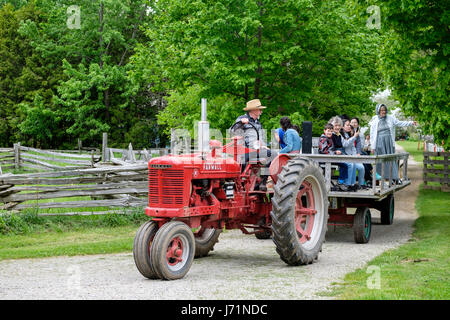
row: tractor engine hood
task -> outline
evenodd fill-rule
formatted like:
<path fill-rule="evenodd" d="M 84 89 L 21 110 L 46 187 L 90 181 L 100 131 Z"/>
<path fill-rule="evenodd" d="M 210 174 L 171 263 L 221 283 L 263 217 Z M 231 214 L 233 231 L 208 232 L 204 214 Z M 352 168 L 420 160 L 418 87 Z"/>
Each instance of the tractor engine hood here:
<path fill-rule="evenodd" d="M 241 171 L 240 164 L 230 158 L 212 157 L 207 156 L 203 157 L 199 154 L 191 154 L 187 155 L 179 155 L 173 156 L 171 155 L 154 158 L 149 161 L 149 170 L 161 169 L 162 170 L 177 170 L 190 171 L 191 175 L 187 172 L 186 178 L 190 176 L 194 179 L 217 178 L 233 178 L 239 176 Z"/>

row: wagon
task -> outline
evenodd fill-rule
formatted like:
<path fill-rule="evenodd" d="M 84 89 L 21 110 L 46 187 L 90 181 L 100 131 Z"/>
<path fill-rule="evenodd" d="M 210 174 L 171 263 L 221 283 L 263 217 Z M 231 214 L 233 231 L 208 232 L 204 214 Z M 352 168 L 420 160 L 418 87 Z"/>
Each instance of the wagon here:
<path fill-rule="evenodd" d="M 394 153 L 396 154 L 372 156 L 361 156 L 310 154 L 302 154 L 301 158 L 308 158 L 319 163 L 322 169 L 325 178 L 329 204 L 328 211 L 329 215 L 328 222 L 328 226 L 347 226 L 353 228 L 355 243 L 366 243 L 370 240 L 372 224 L 372 217 L 370 209 L 376 209 L 380 211 L 381 225 L 391 225 L 394 221 L 395 201 L 395 192 L 400 190 L 412 184 L 407 175 L 408 153 Z M 361 189 L 357 191 L 332 191 L 333 180 L 337 180 L 335 163 L 350 163 L 348 162 L 370 164 L 375 168 L 376 164 L 382 163 L 382 169 L 381 176 L 390 178 L 377 180 L 373 173 L 372 186 L 370 189 Z M 392 175 L 392 166 L 396 161 L 401 179 L 401 184 L 393 182 Z M 350 208 L 356 208 L 356 212 L 352 214 L 354 210 L 347 210 Z M 385 176 L 385 165 L 389 169 Z"/>

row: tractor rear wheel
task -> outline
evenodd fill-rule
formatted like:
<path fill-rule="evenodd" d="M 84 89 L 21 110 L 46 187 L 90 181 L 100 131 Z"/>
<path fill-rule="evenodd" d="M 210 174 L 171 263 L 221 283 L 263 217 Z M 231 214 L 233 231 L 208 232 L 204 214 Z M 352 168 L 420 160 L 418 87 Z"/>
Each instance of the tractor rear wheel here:
<path fill-rule="evenodd" d="M 171 221 L 163 225 L 156 233 L 151 250 L 150 258 L 155 272 L 161 279 L 172 280 L 183 278 L 189 270 L 193 261 L 195 250 L 195 239 L 192 231 L 185 223 L 178 221 Z"/>
<path fill-rule="evenodd" d="M 150 256 L 150 252 L 154 237 L 157 231 L 158 225 L 152 221 L 148 221 L 141 225 L 141 226 L 136 233 L 133 244 L 133 255 L 136 266 L 140 273 L 145 277 L 152 279 L 157 279 L 159 278 L 155 272 L 151 262 Z"/>
<path fill-rule="evenodd" d="M 272 200 L 272 238 L 276 246 L 277 251 L 283 261 L 290 265 L 302 265 L 314 262 L 317 258 L 325 238 L 328 216 L 328 200 L 325 182 L 322 172 L 317 163 L 306 159 L 299 158 L 289 160 L 279 173 Z"/>
<path fill-rule="evenodd" d="M 211 251 L 214 250 L 214 246 L 218 241 L 219 236 L 222 231 L 221 229 L 207 228 L 205 229 L 201 228 L 198 232 L 194 233 L 195 239 L 195 254 L 194 258 L 197 258 L 205 256 Z"/>

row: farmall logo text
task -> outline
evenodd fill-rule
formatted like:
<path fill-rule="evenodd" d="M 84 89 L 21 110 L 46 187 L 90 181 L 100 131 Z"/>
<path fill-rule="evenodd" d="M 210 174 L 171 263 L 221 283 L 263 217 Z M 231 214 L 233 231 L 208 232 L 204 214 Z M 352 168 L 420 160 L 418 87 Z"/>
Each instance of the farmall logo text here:
<path fill-rule="evenodd" d="M 204 163 L 203 166 L 203 170 L 222 170 L 221 164 L 212 164 Z"/>

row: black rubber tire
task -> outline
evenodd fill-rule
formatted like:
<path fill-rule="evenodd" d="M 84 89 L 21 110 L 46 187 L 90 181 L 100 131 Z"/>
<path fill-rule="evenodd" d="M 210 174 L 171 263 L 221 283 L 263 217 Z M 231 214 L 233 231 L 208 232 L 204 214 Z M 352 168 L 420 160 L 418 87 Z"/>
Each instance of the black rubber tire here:
<path fill-rule="evenodd" d="M 379 208 L 380 212 L 381 224 L 384 225 L 390 225 L 393 223 L 394 219 L 395 203 L 393 194 L 389 194 L 386 198 L 382 200 Z"/>
<path fill-rule="evenodd" d="M 272 210 L 271 214 L 272 220 L 272 238 L 276 246 L 276 250 L 283 261 L 290 265 L 301 265 L 313 263 L 317 259 L 323 243 L 327 229 L 328 211 L 328 200 L 325 181 L 322 171 L 316 162 L 307 159 L 297 158 L 287 162 L 278 176 L 278 180 L 274 188 L 274 196 L 272 199 Z M 300 188 L 304 180 L 311 182 L 314 186 L 313 195 L 317 210 L 317 226 L 314 222 L 314 237 L 302 245 L 295 224 L 295 215 L 296 199 Z"/>
<path fill-rule="evenodd" d="M 263 240 L 270 239 L 272 235 L 272 233 L 270 229 L 263 229 L 265 230 L 255 232 L 255 237 L 260 240 Z M 259 225 L 266 225 L 266 217 L 264 217 L 260 220 Z"/>
<path fill-rule="evenodd" d="M 151 248 L 151 253 L 150 258 L 155 272 L 161 279 L 172 280 L 183 278 L 189 270 L 193 262 L 195 250 L 195 239 L 192 231 L 185 223 L 178 221 L 172 221 L 163 225 L 157 232 L 154 238 L 153 244 Z M 182 263 L 176 265 L 176 268 L 169 266 L 167 259 L 167 250 L 170 244 L 175 237 L 182 239 L 184 248 L 183 249 Z"/>
<path fill-rule="evenodd" d="M 358 207 L 355 214 L 353 222 L 354 239 L 356 243 L 364 244 L 369 242 L 371 234 L 371 230 L 372 224 L 371 219 L 371 215 L 370 211 L 368 207 Z"/>
<path fill-rule="evenodd" d="M 270 239 L 272 235 L 272 232 L 269 230 L 262 230 L 264 231 L 259 231 L 255 233 L 255 237 L 260 240 L 263 240 Z"/>
<path fill-rule="evenodd" d="M 155 272 L 151 262 L 150 255 L 151 248 L 155 234 L 156 234 L 158 227 L 156 223 L 152 221 L 148 221 L 142 224 L 136 233 L 133 244 L 133 255 L 136 266 L 140 273 L 145 277 L 151 279 L 157 279 L 159 278 Z"/>
<path fill-rule="evenodd" d="M 203 232 L 201 236 L 195 236 L 195 253 L 194 258 L 198 258 L 206 256 L 209 252 L 214 250 L 214 247 L 217 242 L 220 235 L 222 231 L 221 229 L 210 229 L 208 228 Z"/>

